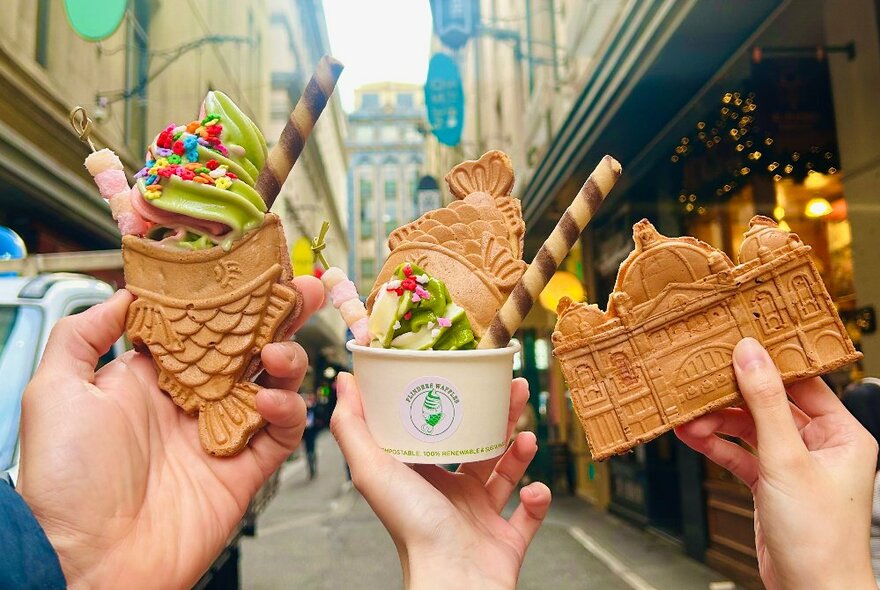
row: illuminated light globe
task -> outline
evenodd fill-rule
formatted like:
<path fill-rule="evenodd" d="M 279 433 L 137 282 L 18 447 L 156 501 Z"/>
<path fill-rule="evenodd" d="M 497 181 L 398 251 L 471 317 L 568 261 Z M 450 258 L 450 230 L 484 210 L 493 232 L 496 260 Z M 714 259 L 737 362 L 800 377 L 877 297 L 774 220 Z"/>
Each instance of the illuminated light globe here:
<path fill-rule="evenodd" d="M 578 278 L 572 273 L 565 271 L 556 271 L 539 296 L 539 303 L 547 310 L 555 313 L 558 304 L 561 299 L 566 296 L 577 302 L 584 301 L 586 294 L 582 284 Z"/>
<path fill-rule="evenodd" d="M 825 198 L 813 198 L 808 201 L 805 208 L 805 215 L 810 218 L 818 218 L 823 217 L 831 213 L 833 209 L 830 203 Z"/>
<path fill-rule="evenodd" d="M 9 228 L 0 226 L 0 260 L 15 260 L 27 257 L 27 250 L 24 242 L 20 236 Z M 0 277 L 11 277 L 18 276 L 18 272 L 0 272 Z"/>

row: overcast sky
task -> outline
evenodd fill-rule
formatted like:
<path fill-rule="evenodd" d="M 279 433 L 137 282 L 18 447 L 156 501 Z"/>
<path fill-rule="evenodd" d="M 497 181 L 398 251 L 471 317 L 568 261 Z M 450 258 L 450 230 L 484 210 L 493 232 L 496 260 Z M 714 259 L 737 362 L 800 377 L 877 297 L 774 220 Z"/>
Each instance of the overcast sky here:
<path fill-rule="evenodd" d="M 430 55 L 430 43 L 432 23 L 429 0 L 324 0 L 323 4 L 326 18 L 332 54 L 346 66 L 337 85 L 345 111 L 352 111 L 354 103 L 354 89 L 366 83 L 384 81 L 425 83 Z"/>

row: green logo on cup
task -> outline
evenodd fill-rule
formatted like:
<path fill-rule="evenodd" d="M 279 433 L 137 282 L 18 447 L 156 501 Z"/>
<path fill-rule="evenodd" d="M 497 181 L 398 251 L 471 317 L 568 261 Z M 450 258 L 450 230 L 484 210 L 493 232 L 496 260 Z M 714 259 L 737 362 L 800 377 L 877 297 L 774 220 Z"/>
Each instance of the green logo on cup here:
<path fill-rule="evenodd" d="M 431 434 L 434 428 L 442 419 L 444 415 L 442 409 L 442 404 L 441 399 L 434 390 L 430 390 L 425 397 L 422 409 L 422 413 L 426 424 L 422 429 L 425 434 Z"/>
<path fill-rule="evenodd" d="M 406 386 L 401 404 L 401 418 L 406 429 L 413 437 L 425 442 L 433 442 L 443 440 L 452 435 L 457 429 L 462 417 L 461 402 L 456 387 L 448 380 L 438 377 L 426 377 L 415 380 Z"/>

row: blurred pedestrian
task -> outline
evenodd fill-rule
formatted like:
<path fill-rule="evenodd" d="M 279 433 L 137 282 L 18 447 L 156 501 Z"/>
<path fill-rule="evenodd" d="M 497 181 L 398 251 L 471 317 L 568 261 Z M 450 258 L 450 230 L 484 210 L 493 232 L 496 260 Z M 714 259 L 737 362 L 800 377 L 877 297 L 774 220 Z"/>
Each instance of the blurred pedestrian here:
<path fill-rule="evenodd" d="M 847 387 L 842 398 L 843 404 L 853 415 L 875 438 L 880 444 L 880 379 L 872 378 L 865 378 Z M 876 581 L 880 586 L 880 455 L 878 455 L 873 492 L 871 527 L 871 557 L 874 574 Z"/>
<path fill-rule="evenodd" d="M 321 426 L 320 422 L 319 411 L 316 394 L 310 392 L 303 395 L 307 410 L 306 417 L 306 423 L 303 435 L 304 446 L 305 445 L 309 476 L 310 480 L 315 479 L 317 472 L 316 439 Z"/>

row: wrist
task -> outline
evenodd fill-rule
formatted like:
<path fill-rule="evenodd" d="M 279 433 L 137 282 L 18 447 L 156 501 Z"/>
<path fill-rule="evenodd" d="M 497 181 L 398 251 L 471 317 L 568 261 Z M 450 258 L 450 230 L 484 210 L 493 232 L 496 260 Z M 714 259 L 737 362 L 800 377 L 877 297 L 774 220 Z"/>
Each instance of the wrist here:
<path fill-rule="evenodd" d="M 506 576 L 502 571 L 493 571 L 491 567 L 483 568 L 473 563 L 473 556 L 450 555 L 442 553 L 421 552 L 417 556 L 410 552 L 400 555 L 404 581 L 404 587 L 408 590 L 446 590 L 451 587 L 460 588 L 479 588 L 483 590 L 512 590 L 516 588 L 517 576 Z"/>
<path fill-rule="evenodd" d="M 857 564 L 852 564 L 848 567 L 829 567 L 819 569 L 805 568 L 793 579 L 780 578 L 780 588 L 812 588 L 818 590 L 877 590 L 877 585 L 870 559 L 866 559 Z M 811 569 L 817 574 L 809 577 L 809 569 Z"/>

